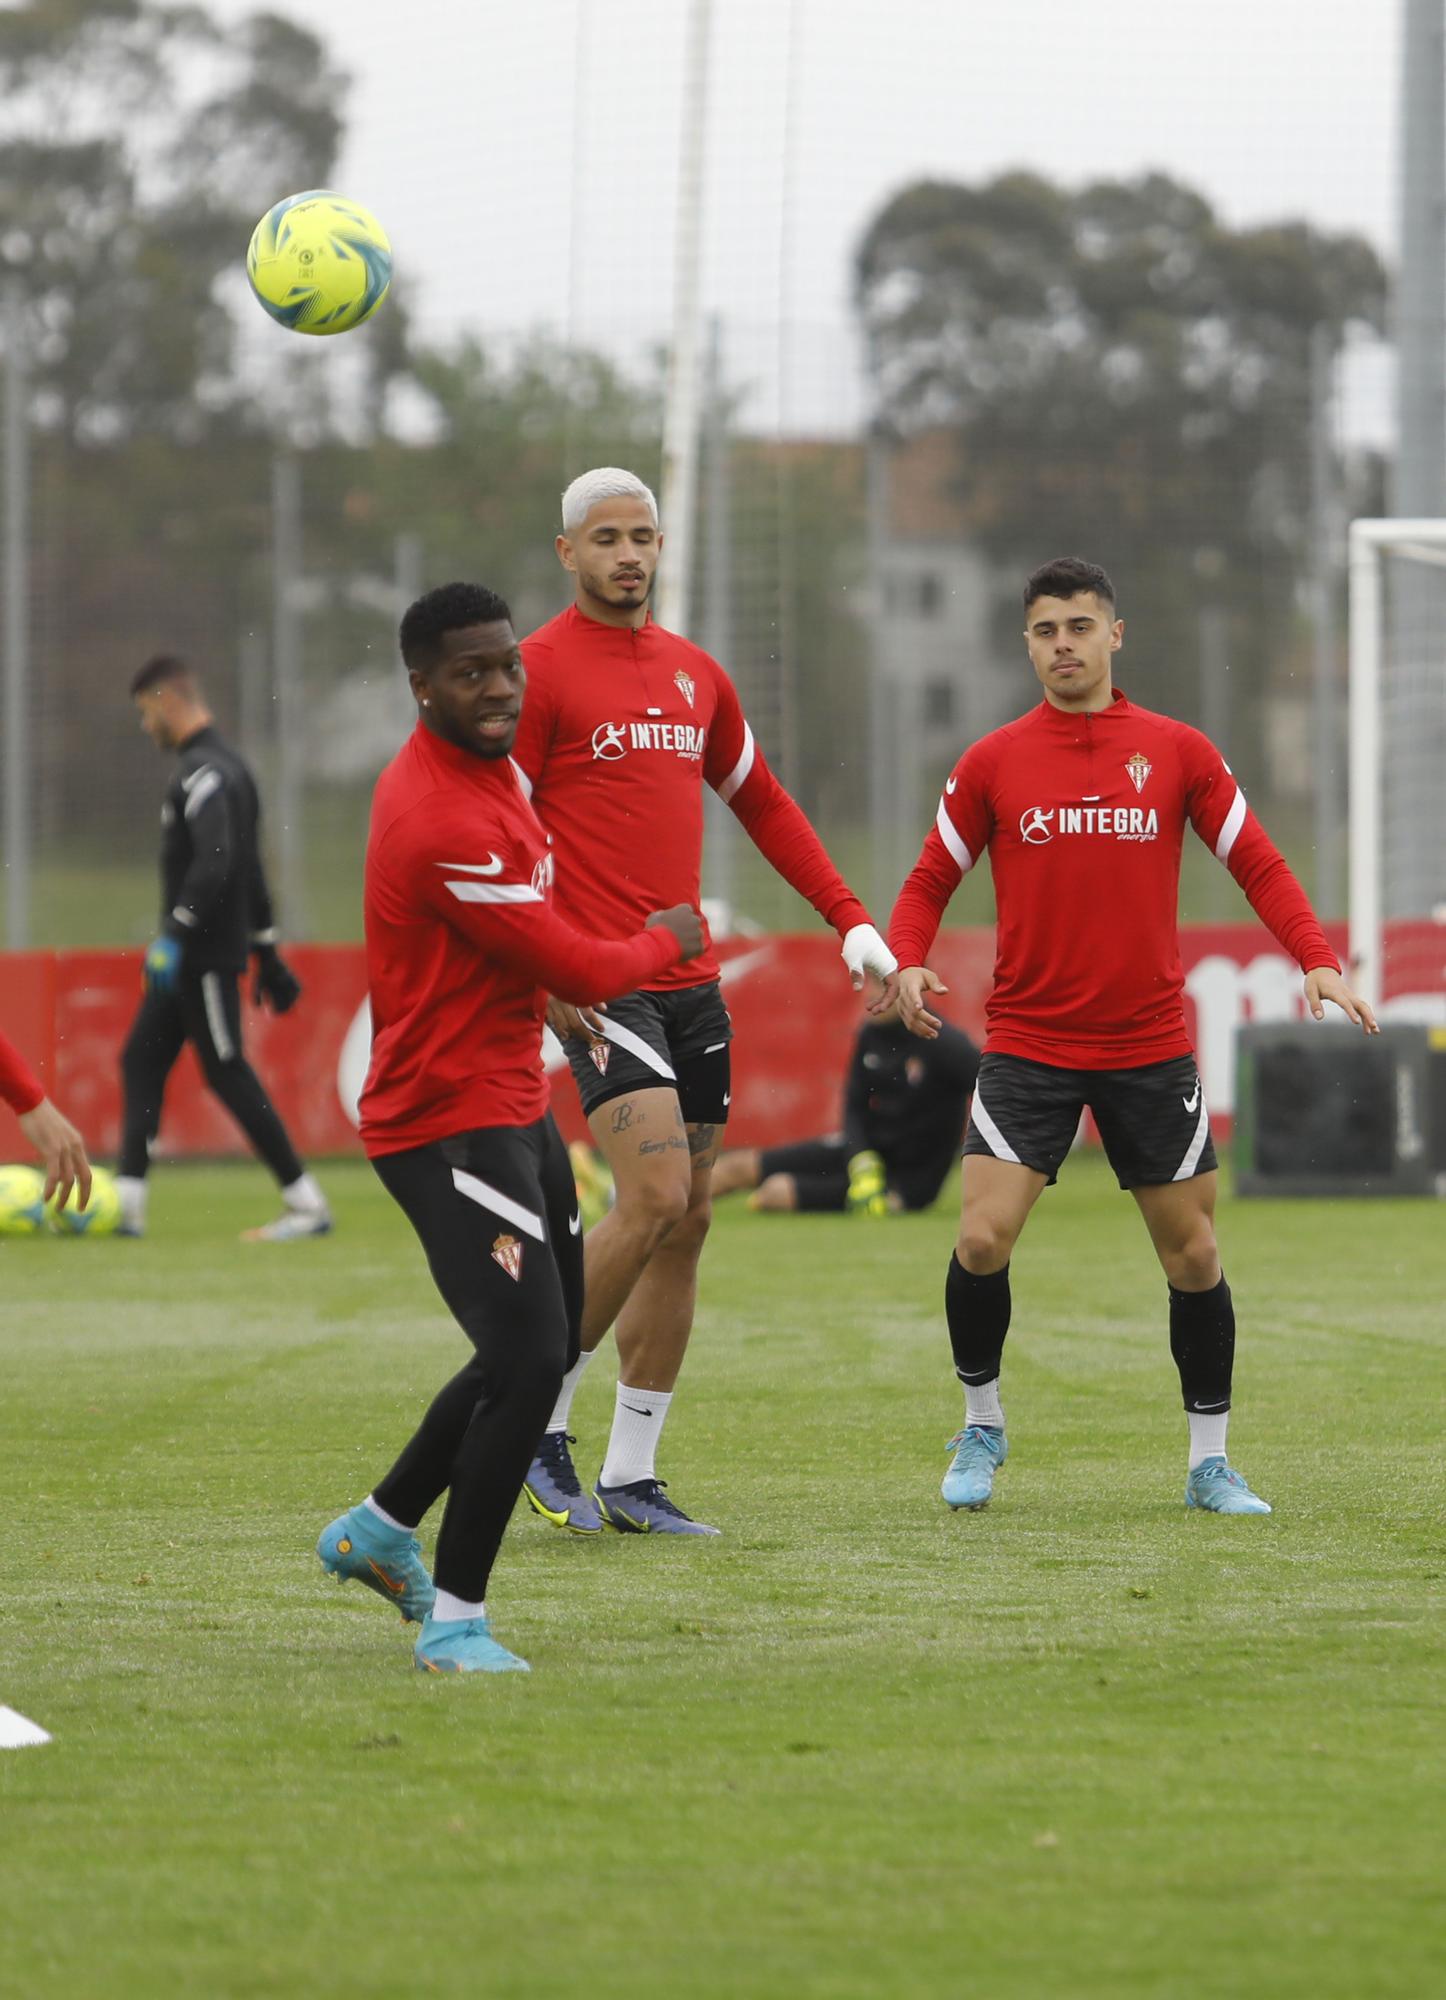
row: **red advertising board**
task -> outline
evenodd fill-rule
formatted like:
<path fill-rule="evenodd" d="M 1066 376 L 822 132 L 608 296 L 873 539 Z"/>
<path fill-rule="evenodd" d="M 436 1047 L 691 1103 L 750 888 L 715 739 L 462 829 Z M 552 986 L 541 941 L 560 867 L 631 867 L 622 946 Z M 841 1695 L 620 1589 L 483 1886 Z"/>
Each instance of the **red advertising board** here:
<path fill-rule="evenodd" d="M 827 933 L 734 940 L 722 946 L 724 988 L 736 1032 L 729 1139 L 740 1144 L 772 1144 L 833 1129 L 839 1123 L 841 1079 L 861 1011 Z M 115 952 L 0 954 L 0 1019 L 101 1161 L 115 1157 L 120 1117 L 119 1053 L 140 993 L 140 954 Z M 360 946 L 298 946 L 287 953 L 306 989 L 300 1006 L 283 1020 L 246 1005 L 246 1046 L 304 1157 L 358 1151 L 354 1112 L 369 1047 L 364 959 Z M 1254 923 L 1182 929 L 1187 1016 L 1216 1130 L 1227 1131 L 1232 1104 L 1234 1030 L 1241 1022 L 1299 1018 L 1303 1012 L 1299 971 Z M 161 1152 L 168 1156 L 237 1154 L 245 1147 L 222 1108 L 205 1091 L 189 1051 L 173 1073 L 164 1111 Z M 978 1039 L 992 966 L 992 930 L 941 932 L 933 962 L 950 989 L 942 1010 Z M 1420 993 L 1388 995 L 1388 1006 L 1446 1017 L 1446 928 L 1414 925 L 1410 961 Z M 585 1130 L 561 1052 L 549 1039 L 544 1055 L 554 1075 L 554 1108 L 569 1138 Z M 28 1150 L 9 1113 L 0 1106 L 0 1159 L 25 1158 Z M 1344 950 L 1344 928 L 1334 927 L 1331 943 Z"/>

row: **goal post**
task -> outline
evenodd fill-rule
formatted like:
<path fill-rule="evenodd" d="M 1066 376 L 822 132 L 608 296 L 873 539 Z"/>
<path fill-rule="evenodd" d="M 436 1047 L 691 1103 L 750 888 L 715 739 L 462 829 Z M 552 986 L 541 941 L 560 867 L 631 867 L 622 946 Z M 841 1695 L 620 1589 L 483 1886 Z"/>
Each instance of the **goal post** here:
<path fill-rule="evenodd" d="M 1349 531 L 1348 848 L 1349 947 L 1353 982 L 1374 1007 L 1421 984 L 1406 965 L 1387 973 L 1387 926 L 1402 920 L 1414 930 L 1446 918 L 1446 841 L 1435 837 L 1446 824 L 1446 573 L 1446 529 L 1446 519 L 1385 518 L 1354 520 Z"/>

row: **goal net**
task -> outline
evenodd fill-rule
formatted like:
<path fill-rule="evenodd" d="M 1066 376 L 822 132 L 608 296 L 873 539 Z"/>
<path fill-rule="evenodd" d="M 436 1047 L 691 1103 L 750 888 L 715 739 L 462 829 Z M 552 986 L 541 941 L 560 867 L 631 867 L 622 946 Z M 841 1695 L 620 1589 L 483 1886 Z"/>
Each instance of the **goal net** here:
<path fill-rule="evenodd" d="M 1393 1017 L 1446 1023 L 1446 519 L 1357 519 L 1350 529 L 1349 840 L 1350 957 L 1357 987 Z"/>

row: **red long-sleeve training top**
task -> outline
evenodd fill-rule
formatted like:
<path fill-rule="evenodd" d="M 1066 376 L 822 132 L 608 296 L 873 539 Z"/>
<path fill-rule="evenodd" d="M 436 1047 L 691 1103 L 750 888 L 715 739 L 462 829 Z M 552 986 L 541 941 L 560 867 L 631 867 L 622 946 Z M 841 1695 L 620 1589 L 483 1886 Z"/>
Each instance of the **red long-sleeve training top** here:
<path fill-rule="evenodd" d="M 729 806 L 771 865 L 840 935 L 871 918 L 837 871 L 803 812 L 772 773 L 747 724 L 734 685 L 719 664 L 693 643 L 649 621 L 634 631 L 589 620 L 574 605 L 522 642 L 528 680 L 514 755 L 531 784 L 532 802 L 555 844 L 558 907 L 570 921 L 589 932 L 620 935 L 636 930 L 651 911 L 700 898 L 703 821 L 702 782 L 706 781 Z M 642 982 L 651 990 L 693 986 L 719 977 L 711 946 L 702 956 Z"/>
<path fill-rule="evenodd" d="M 902 966 L 925 964 L 944 910 L 963 876 L 987 849 L 995 887 L 997 924 L 994 982 L 986 1010 L 989 1049 L 1059 1066 L 1090 1069 L 1140 1066 L 1188 1054 L 1177 924 L 1179 868 L 1186 821 L 1229 869 L 1264 924 L 1303 970 L 1338 966 L 1299 883 L 1251 811 L 1220 752 L 1196 729 L 1133 704 L 1117 689 L 1107 711 L 1070 714 L 1045 703 L 969 747 L 947 781 L 932 831 L 894 906 L 888 939 Z"/>
<path fill-rule="evenodd" d="M 420 725 L 380 776 L 373 799 L 365 872 L 364 913 L 373 1045 L 359 1112 L 362 1140 L 371 1157 L 402 1150 L 474 1128 L 530 1124 L 545 1113 L 549 1095 L 540 1058 L 546 993 L 579 1003 L 616 997 L 677 962 L 681 947 L 663 926 L 615 941 L 581 934 L 552 909 L 554 857 L 510 758 L 479 759 Z"/>
<path fill-rule="evenodd" d="M 0 1099 L 18 1114 L 23 1115 L 34 1109 L 44 1098 L 43 1087 L 17 1048 L 0 1031 Z"/>

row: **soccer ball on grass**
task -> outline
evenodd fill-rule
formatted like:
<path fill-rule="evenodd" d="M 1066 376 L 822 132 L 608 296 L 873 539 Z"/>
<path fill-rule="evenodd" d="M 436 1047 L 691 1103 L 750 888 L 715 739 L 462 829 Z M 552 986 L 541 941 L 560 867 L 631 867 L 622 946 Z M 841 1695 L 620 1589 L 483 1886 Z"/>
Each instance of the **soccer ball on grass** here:
<path fill-rule="evenodd" d="M 44 1216 L 43 1195 L 44 1183 L 43 1176 L 29 1165 L 0 1165 L 0 1236 L 34 1235 L 42 1227 Z"/>
<path fill-rule="evenodd" d="M 64 1208 L 59 1207 L 53 1196 L 45 1212 L 52 1230 L 63 1236 L 102 1236 L 114 1233 L 120 1220 L 120 1200 L 114 1177 L 105 1168 L 92 1168 L 92 1184 L 90 1198 L 84 1210 L 78 1208 L 79 1189 L 73 1187 Z"/>
<path fill-rule="evenodd" d="M 385 299 L 391 280 L 391 244 L 381 224 L 367 209 L 330 190 L 314 190 L 285 198 L 272 207 L 255 227 L 245 263 L 252 290 L 267 313 L 282 325 L 300 333 L 323 336 L 351 330 L 370 317 Z"/>

